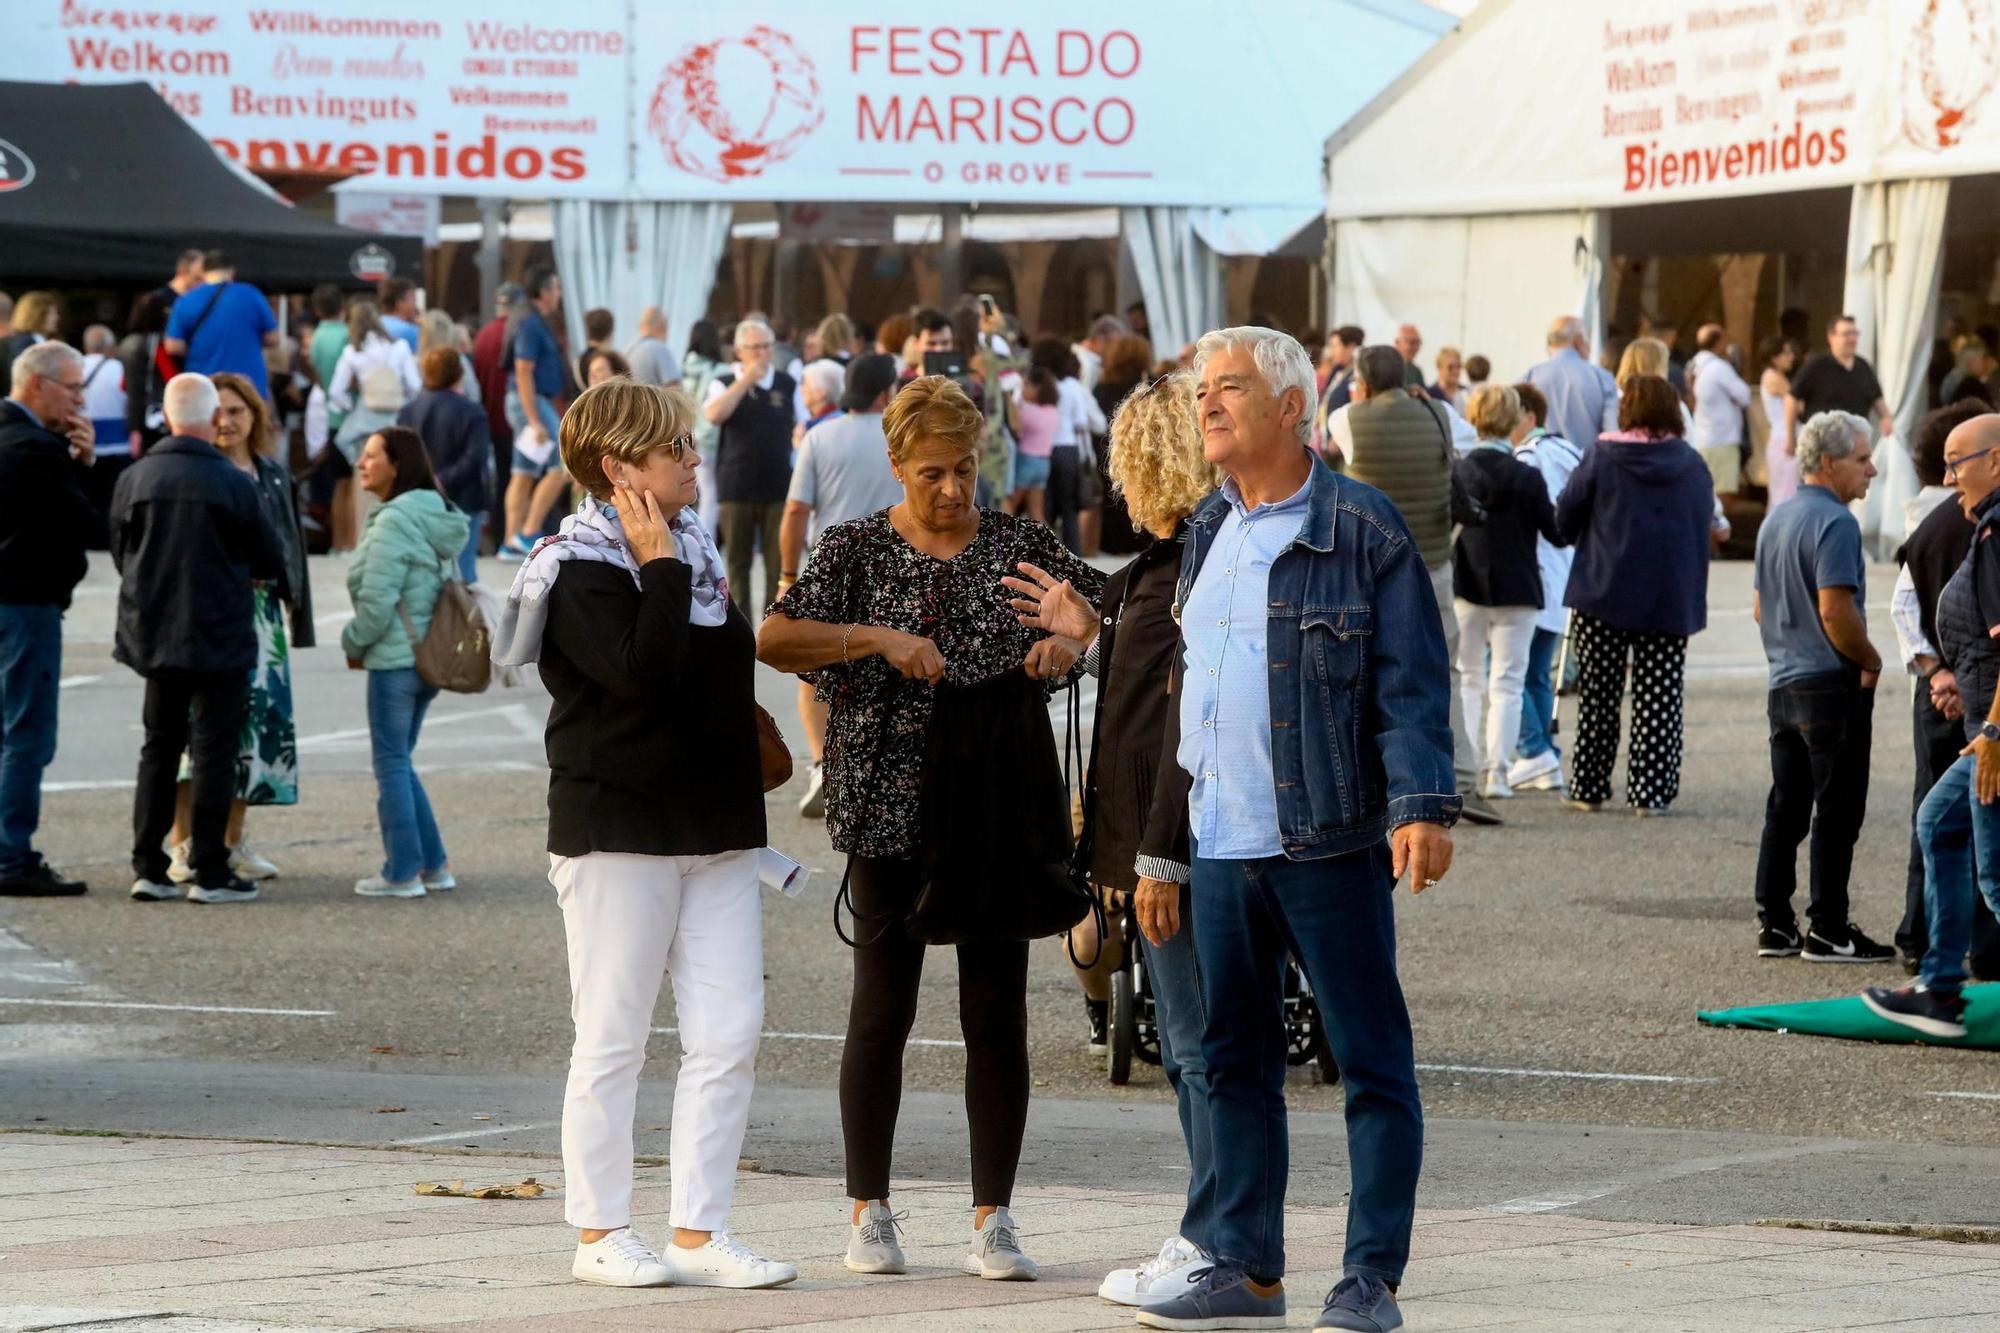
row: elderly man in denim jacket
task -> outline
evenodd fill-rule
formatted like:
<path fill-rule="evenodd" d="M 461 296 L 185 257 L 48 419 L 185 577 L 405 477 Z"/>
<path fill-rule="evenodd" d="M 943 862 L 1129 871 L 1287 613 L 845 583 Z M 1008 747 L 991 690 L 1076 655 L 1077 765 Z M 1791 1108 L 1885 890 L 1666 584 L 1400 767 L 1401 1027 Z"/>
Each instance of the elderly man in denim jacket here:
<path fill-rule="evenodd" d="M 1406 872 L 1416 893 L 1437 884 L 1452 862 L 1450 827 L 1457 817 L 1445 643 L 1428 573 L 1396 508 L 1378 490 L 1337 475 L 1307 452 L 1315 377 L 1302 347 L 1283 332 L 1243 326 L 1204 335 L 1195 362 L 1205 454 L 1228 478 L 1193 514 L 1175 603 L 1183 634 L 1177 761 L 1189 776 L 1191 922 L 1207 1012 L 1201 1050 L 1209 1071 L 1211 1132 L 1219 1145 L 1211 1272 L 1175 1301 L 1141 1310 L 1139 1323 L 1158 1328 L 1258 1328 L 1284 1325 L 1283 1205 L 1289 1166 L 1283 1090 L 1287 1043 L 1279 1020 L 1286 954 L 1296 954 L 1316 995 L 1347 1090 L 1352 1189 L 1343 1273 L 1314 1328 L 1380 1332 L 1403 1324 L 1394 1297 L 1408 1255 L 1421 1157 L 1421 1117 L 1410 1022 L 1396 971 L 1392 888 Z M 1141 927 L 1158 942 L 1180 925 L 1171 911 L 1141 911 Z"/>

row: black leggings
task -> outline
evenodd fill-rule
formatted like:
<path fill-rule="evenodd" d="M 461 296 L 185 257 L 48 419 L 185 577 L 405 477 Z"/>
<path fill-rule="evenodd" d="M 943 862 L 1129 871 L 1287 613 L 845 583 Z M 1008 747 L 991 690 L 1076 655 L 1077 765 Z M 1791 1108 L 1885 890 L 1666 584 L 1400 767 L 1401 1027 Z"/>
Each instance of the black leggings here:
<path fill-rule="evenodd" d="M 840 1098 L 848 1196 L 863 1200 L 887 1198 L 906 1044 L 915 1017 L 926 946 L 908 937 L 901 923 L 920 886 L 914 859 L 852 857 L 848 893 L 855 912 L 854 982 L 840 1076 Z M 1020 1157 L 1030 1090 L 1027 1038 L 1026 978 L 1029 949 L 1025 941 L 957 945 L 960 977 L 960 1023 L 966 1046 L 966 1104 L 971 1146 L 971 1173 L 974 1205 L 1009 1206 Z"/>
<path fill-rule="evenodd" d="M 1051 450 L 1045 512 L 1050 526 L 1054 528 L 1065 546 L 1072 552 L 1080 550 L 1081 461 L 1079 448 L 1074 445 L 1058 445 Z"/>

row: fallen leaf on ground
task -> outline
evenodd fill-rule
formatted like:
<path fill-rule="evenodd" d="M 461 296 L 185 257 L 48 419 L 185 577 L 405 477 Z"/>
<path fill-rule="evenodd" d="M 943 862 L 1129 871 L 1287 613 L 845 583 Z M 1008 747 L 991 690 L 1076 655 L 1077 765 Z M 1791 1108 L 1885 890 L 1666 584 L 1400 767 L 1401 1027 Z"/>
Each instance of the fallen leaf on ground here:
<path fill-rule="evenodd" d="M 393 1114 L 406 1112 L 407 1108 L 402 1106 L 385 1106 L 376 1108 L 374 1114 Z"/>
<path fill-rule="evenodd" d="M 531 1177 L 513 1185 L 497 1185 L 477 1187 L 468 1190 L 463 1179 L 447 1183 L 417 1182 L 414 1192 L 419 1196 L 464 1198 L 485 1200 L 498 1199 L 533 1199 L 541 1197 L 547 1190 Z"/>
<path fill-rule="evenodd" d="M 396 1053 L 397 1048 L 392 1045 L 379 1045 L 369 1047 L 371 1054 L 385 1054 Z"/>

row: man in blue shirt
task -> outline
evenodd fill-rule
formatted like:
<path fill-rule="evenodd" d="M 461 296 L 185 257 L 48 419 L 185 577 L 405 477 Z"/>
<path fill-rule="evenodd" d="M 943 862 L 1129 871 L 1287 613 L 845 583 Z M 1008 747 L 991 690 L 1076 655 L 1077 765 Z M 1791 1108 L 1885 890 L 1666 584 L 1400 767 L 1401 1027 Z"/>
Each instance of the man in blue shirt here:
<path fill-rule="evenodd" d="M 1601 435 L 1618 430 L 1618 388 L 1613 375 L 1588 359 L 1589 346 L 1580 320 L 1571 315 L 1555 319 L 1548 334 L 1549 357 L 1529 369 L 1524 378 L 1541 392 L 1549 404 L 1549 418 L 1542 423 L 1550 432 L 1587 450 Z"/>
<path fill-rule="evenodd" d="M 1175 605 L 1183 634 L 1177 759 L 1190 775 L 1190 918 L 1207 1009 L 1200 1050 L 1209 1070 L 1211 1134 L 1233 1151 L 1218 1154 L 1216 1200 L 1209 1235 L 1215 1266 L 1180 1298 L 1139 1311 L 1139 1324 L 1165 1328 L 1268 1327 L 1285 1316 L 1283 1206 L 1289 1168 L 1284 1101 L 1287 1044 L 1279 1020 L 1287 952 L 1295 954 L 1311 984 L 1347 1088 L 1351 1190 L 1344 1271 L 1315 1327 L 1376 1332 L 1403 1324 L 1393 1296 L 1408 1257 L 1423 1144 L 1411 1025 L 1395 969 L 1393 886 L 1407 870 L 1414 892 L 1436 885 L 1451 864 L 1450 825 L 1457 817 L 1446 651 L 1429 573 L 1395 507 L 1379 490 L 1334 474 L 1307 450 L 1315 397 L 1312 365 L 1294 338 L 1265 328 L 1233 328 L 1204 335 L 1195 362 L 1205 454 L 1228 478 L 1192 515 Z M 1158 895 L 1140 925 L 1157 946 L 1181 928 L 1171 895 Z"/>
<path fill-rule="evenodd" d="M 181 358 L 186 372 L 207 375 L 230 371 L 247 377 L 267 400 L 270 395 L 263 349 L 278 342 L 277 323 L 267 297 L 253 284 L 236 282 L 233 262 L 218 248 L 203 255 L 203 282 L 176 300 L 165 332 L 168 353 Z"/>
<path fill-rule="evenodd" d="M 400 278 L 387 278 L 378 285 L 378 304 L 384 329 L 391 336 L 401 339 L 410 349 L 413 355 L 420 351 L 421 331 L 416 321 L 417 314 L 416 287 L 411 280 Z"/>
<path fill-rule="evenodd" d="M 503 411 L 515 434 L 510 476 L 504 502 L 507 527 L 498 553 L 503 561 L 519 561 L 532 550 L 551 509 L 569 482 L 558 451 L 560 415 L 555 402 L 563 390 L 563 352 L 551 326 L 563 298 L 559 275 L 546 265 L 536 265 L 523 276 L 528 303 L 513 331 L 510 347 L 502 352 L 509 376 Z"/>
<path fill-rule="evenodd" d="M 1849 413 L 1834 411 L 1808 421 L 1796 444 L 1802 484 L 1797 496 L 1775 507 L 1760 529 L 1756 546 L 1753 605 L 1769 665 L 1768 715 L 1773 779 L 1757 864 L 1758 956 L 1773 958 L 1800 956 L 1813 963 L 1870 963 L 1890 960 L 1895 951 L 1872 940 L 1849 922 L 1849 875 L 1866 805 L 1872 735 L 1872 707 L 1882 659 L 1868 638 L 1865 615 L 1866 569 L 1859 524 L 1846 506 L 1863 498 L 1874 475 L 1870 426 Z M 1797 848 L 1811 832 L 1811 873 L 1807 931 L 1801 938 L 1793 909 Z"/>

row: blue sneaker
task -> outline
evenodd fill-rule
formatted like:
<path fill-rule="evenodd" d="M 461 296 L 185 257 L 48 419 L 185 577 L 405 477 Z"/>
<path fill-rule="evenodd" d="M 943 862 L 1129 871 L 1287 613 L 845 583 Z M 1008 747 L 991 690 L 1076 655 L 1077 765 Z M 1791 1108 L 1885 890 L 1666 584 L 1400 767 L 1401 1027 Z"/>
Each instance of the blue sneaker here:
<path fill-rule="evenodd" d="M 1383 1333 L 1403 1327 L 1404 1321 L 1394 1297 L 1384 1282 L 1372 1276 L 1358 1275 L 1345 1277 L 1329 1292 L 1325 1308 L 1313 1326 L 1314 1330 L 1351 1330 L 1360 1333 Z"/>
<path fill-rule="evenodd" d="M 1219 1265 L 1190 1274 L 1186 1293 L 1162 1304 L 1143 1308 L 1135 1315 L 1138 1325 L 1169 1330 L 1220 1330 L 1280 1328 L 1286 1327 L 1286 1306 L 1282 1288 L 1270 1295 L 1260 1295 L 1250 1286 L 1247 1275 L 1240 1270 Z"/>

